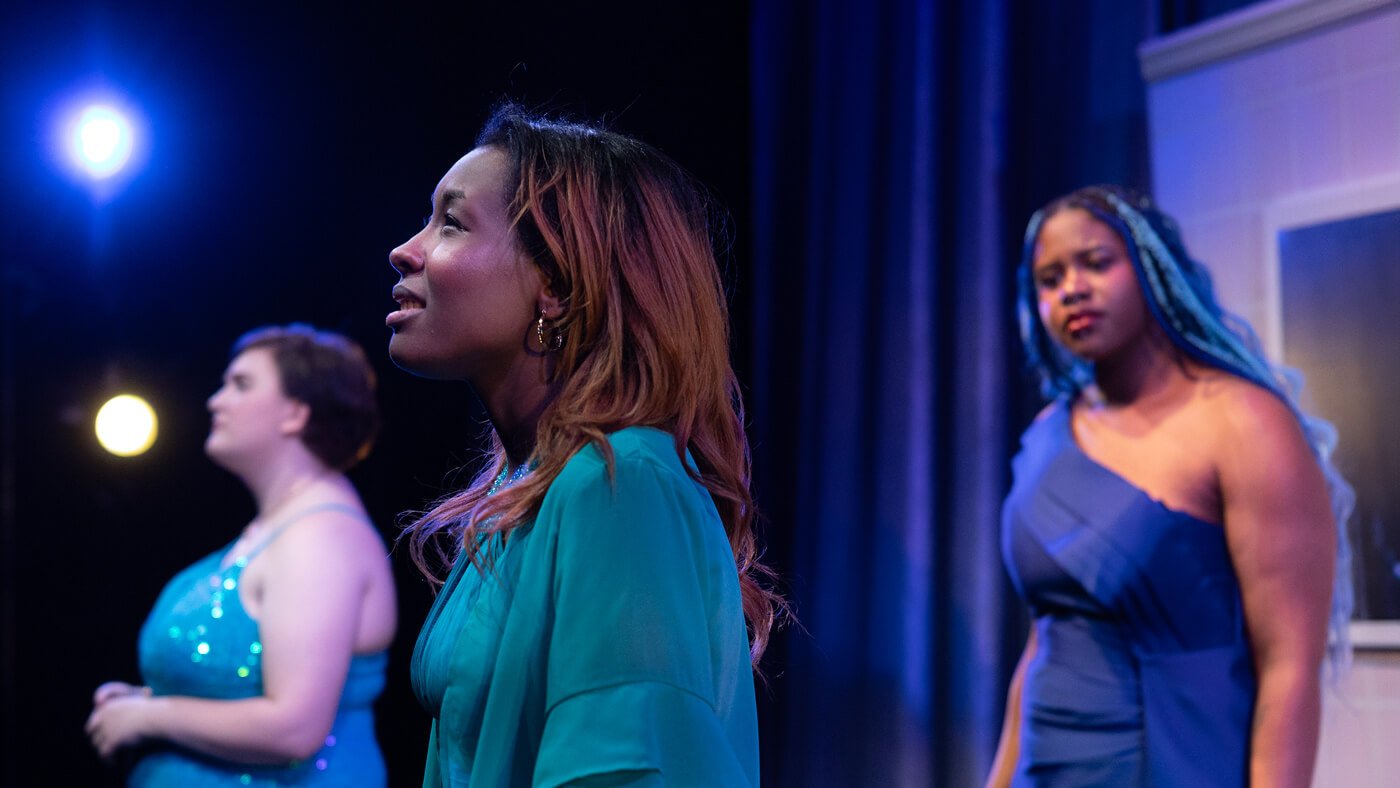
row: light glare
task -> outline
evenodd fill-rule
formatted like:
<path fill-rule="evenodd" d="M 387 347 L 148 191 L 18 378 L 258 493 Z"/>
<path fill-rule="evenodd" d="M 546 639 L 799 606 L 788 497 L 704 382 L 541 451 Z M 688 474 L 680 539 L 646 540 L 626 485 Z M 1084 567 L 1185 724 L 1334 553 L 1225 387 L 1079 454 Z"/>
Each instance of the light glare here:
<path fill-rule="evenodd" d="M 123 394 L 108 400 L 98 412 L 95 422 L 95 431 L 99 444 L 110 453 L 122 457 L 132 457 L 142 454 L 153 445 L 157 434 L 157 419 L 154 409 L 143 399 L 135 395 Z"/>
<path fill-rule="evenodd" d="M 75 124 L 73 138 L 73 153 L 78 162 L 89 175 L 95 178 L 106 178 L 119 172 L 130 158 L 133 146 L 131 126 L 124 116 L 114 108 L 104 105 L 92 105 L 83 110 Z"/>

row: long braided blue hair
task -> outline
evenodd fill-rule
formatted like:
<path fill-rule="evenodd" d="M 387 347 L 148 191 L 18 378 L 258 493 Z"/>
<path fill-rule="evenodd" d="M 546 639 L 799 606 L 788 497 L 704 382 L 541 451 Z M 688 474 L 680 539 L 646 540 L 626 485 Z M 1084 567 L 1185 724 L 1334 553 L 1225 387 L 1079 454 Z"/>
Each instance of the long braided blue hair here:
<path fill-rule="evenodd" d="M 1092 365 L 1070 354 L 1047 334 L 1038 317 L 1038 298 L 1032 274 L 1034 246 L 1044 220 L 1065 209 L 1083 209 L 1115 231 L 1124 241 L 1149 310 L 1175 346 L 1195 361 L 1228 371 L 1270 391 L 1285 402 L 1299 422 L 1326 480 L 1337 531 L 1337 557 L 1329 622 L 1328 657 L 1335 678 L 1350 662 L 1349 622 L 1353 606 L 1350 545 L 1346 529 L 1355 501 L 1354 491 L 1330 460 L 1338 435 L 1331 423 L 1306 414 L 1296 401 L 1302 385 L 1301 373 L 1272 364 L 1265 356 L 1256 335 L 1247 322 L 1219 307 L 1207 268 L 1187 254 L 1177 224 L 1144 195 L 1119 186 L 1101 185 L 1084 187 L 1049 203 L 1030 218 L 1024 238 L 1023 253 L 1017 275 L 1019 328 L 1029 365 L 1041 375 L 1044 396 L 1073 398 L 1092 381 Z"/>

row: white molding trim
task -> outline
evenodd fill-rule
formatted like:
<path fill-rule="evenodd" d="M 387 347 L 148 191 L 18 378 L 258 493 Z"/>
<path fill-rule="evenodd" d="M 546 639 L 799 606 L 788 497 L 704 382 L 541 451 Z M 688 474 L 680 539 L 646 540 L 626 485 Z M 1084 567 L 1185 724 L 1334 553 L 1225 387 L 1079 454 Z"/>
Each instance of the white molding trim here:
<path fill-rule="evenodd" d="M 1152 83 L 1256 49 L 1315 31 L 1359 15 L 1391 8 L 1400 8 L 1400 0 L 1269 0 L 1221 16 L 1162 37 L 1150 39 L 1139 46 L 1138 53 L 1141 72 L 1147 82 Z"/>
<path fill-rule="evenodd" d="M 1377 621 L 1351 621 L 1350 632 L 1353 648 L 1357 650 L 1378 651 L 1400 651 L 1400 621 L 1390 620 L 1381 620 Z"/>
<path fill-rule="evenodd" d="M 1281 268 L 1278 245 L 1278 232 L 1288 229 L 1400 209 L 1400 174 L 1394 174 L 1288 196 L 1265 206 L 1261 218 L 1263 260 L 1264 318 L 1259 334 L 1269 358 L 1277 363 L 1283 359 L 1283 322 L 1281 298 Z"/>

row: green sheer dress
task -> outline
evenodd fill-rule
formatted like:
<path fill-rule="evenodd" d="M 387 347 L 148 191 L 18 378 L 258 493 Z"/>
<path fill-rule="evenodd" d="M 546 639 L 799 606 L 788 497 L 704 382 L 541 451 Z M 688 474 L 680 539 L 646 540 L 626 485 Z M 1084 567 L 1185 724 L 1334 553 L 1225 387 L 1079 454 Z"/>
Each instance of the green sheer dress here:
<path fill-rule="evenodd" d="M 415 692 L 434 718 L 424 786 L 632 785 L 757 786 L 759 778 L 754 688 L 735 560 L 711 496 L 683 469 L 671 435 L 654 429 L 628 428 L 609 436 L 616 464 L 612 481 L 598 449 L 588 445 L 570 460 L 548 490 L 535 521 L 487 544 L 488 567 L 482 572 L 464 558 L 453 568 L 419 636 L 411 670 Z"/>

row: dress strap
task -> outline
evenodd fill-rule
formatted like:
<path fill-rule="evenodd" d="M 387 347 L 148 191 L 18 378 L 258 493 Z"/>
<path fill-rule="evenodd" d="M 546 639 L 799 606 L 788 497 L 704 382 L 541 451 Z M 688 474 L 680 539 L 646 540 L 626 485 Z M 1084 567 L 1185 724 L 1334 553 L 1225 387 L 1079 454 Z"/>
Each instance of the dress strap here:
<path fill-rule="evenodd" d="M 328 502 L 302 509 L 279 521 L 272 529 L 269 536 L 252 548 L 249 552 L 235 560 L 234 564 L 241 567 L 246 565 L 249 561 L 280 536 L 288 527 L 310 515 L 326 511 L 339 511 L 350 515 L 356 519 L 368 522 L 366 515 L 360 510 L 347 504 L 335 502 Z"/>

